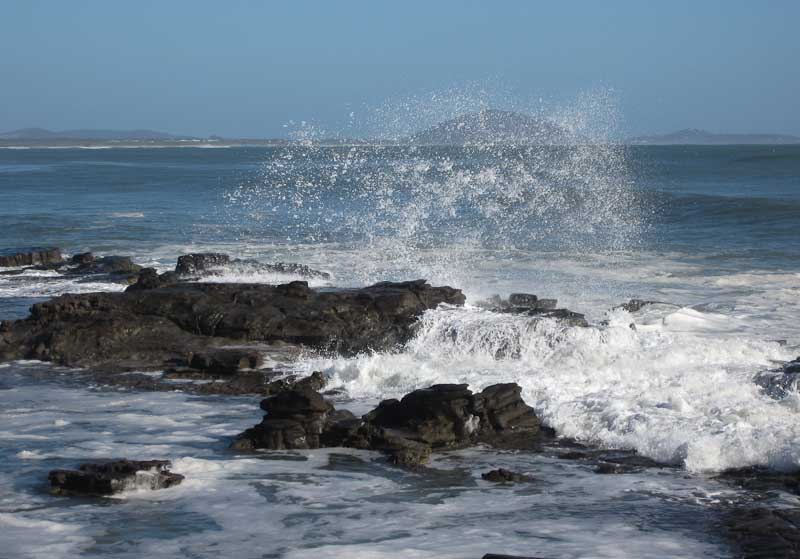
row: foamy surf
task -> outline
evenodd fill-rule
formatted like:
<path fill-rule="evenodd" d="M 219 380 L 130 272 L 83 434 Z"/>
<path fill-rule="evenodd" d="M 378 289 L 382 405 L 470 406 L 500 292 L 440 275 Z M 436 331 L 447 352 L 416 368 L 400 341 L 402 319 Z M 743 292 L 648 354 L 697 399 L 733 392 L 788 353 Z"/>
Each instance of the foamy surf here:
<path fill-rule="evenodd" d="M 321 368 L 331 377 L 331 385 L 343 388 L 351 397 L 375 399 L 400 396 L 410 390 L 438 383 L 468 383 L 475 391 L 498 382 L 518 382 L 523 388 L 523 395 L 545 422 L 563 436 L 609 448 L 628 448 L 661 462 L 681 465 L 690 471 L 716 471 L 757 465 L 782 470 L 800 469 L 800 425 L 795 407 L 768 397 L 753 381 L 755 374 L 793 357 L 790 350 L 776 342 L 753 340 L 739 334 L 725 316 L 678 308 L 657 322 L 637 328 L 637 318 L 622 310 L 609 314 L 608 325 L 585 328 L 564 326 L 555 320 L 500 314 L 473 308 L 429 311 L 422 319 L 418 333 L 402 353 L 368 355 L 350 359 L 316 359 L 305 364 L 309 370 Z"/>

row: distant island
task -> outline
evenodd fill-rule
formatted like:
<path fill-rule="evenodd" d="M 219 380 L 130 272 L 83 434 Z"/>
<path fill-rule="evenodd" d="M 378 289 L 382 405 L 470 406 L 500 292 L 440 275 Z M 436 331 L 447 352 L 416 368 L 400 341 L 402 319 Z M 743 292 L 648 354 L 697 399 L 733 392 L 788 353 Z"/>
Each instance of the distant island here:
<path fill-rule="evenodd" d="M 719 134 L 699 129 L 686 129 L 662 135 L 642 136 L 628 139 L 625 143 L 632 145 L 741 145 L 745 144 L 762 145 L 800 144 L 800 137 L 788 135 L 768 134 Z"/>

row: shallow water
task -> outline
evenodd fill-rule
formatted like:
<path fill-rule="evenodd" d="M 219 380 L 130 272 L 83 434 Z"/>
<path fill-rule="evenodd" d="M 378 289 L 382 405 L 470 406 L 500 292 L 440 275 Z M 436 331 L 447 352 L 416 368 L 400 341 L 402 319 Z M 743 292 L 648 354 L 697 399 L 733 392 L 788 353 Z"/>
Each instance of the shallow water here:
<path fill-rule="evenodd" d="M 535 454 L 476 449 L 438 455 L 429 470 L 409 472 L 385 464 L 376 453 L 343 449 L 239 455 L 225 449 L 231 437 L 253 423 L 259 415 L 256 398 L 202 398 L 177 392 L 140 394 L 76 383 L 69 372 L 33 362 L 9 367 L 4 372 L 0 415 L 3 427 L 0 433 L 0 522 L 5 551 L 16 557 L 54 556 L 175 557 L 187 556 L 306 557 L 312 551 L 318 557 L 479 557 L 490 551 L 561 557 L 726 557 L 726 542 L 712 530 L 720 514 L 720 505 L 740 498 L 734 491 L 703 477 L 668 468 L 616 476 L 595 475 L 590 464 L 557 459 L 555 453 Z M 174 468 L 188 477 L 182 485 L 162 491 L 131 491 L 117 497 L 102 499 L 55 498 L 48 495 L 44 483 L 48 470 L 114 456 L 172 459 Z M 502 466 L 535 476 L 533 483 L 504 486 L 480 480 L 480 473 Z M 33 372 L 50 367 L 51 380 L 36 380 Z"/>
<path fill-rule="evenodd" d="M 671 466 L 617 476 L 594 475 L 591 465 L 545 455 L 471 450 L 439 456 L 430 472 L 394 471 L 369 454 L 338 450 L 240 457 L 225 450 L 231 436 L 259 420 L 256 398 L 204 398 L 178 393 L 143 394 L 81 385 L 70 372 L 30 363 L 0 368 L 0 488 L 0 542 L 16 556 L 112 555 L 308 557 L 377 557 L 478 557 L 489 551 L 559 557 L 729 557 L 732 552 L 718 525 L 725 506 L 757 497 L 714 482 L 709 475 L 727 468 L 755 465 L 794 471 L 800 466 L 800 394 L 771 399 L 752 382 L 754 375 L 800 354 L 800 233 L 800 147 L 782 146 L 603 148 L 522 150 L 358 148 L 91 150 L 0 150 L 0 223 L 9 246 L 57 245 L 69 253 L 131 254 L 138 262 L 169 270 L 180 253 L 215 250 L 268 262 L 298 262 L 333 273 L 333 279 L 313 285 L 362 285 L 379 280 L 423 277 L 465 289 L 468 307 L 427 312 L 406 351 L 336 359 L 308 355 L 299 368 L 323 371 L 359 414 L 381 399 L 437 382 L 468 382 L 474 390 L 496 382 L 519 382 L 525 398 L 557 432 L 597 447 L 630 448 Z M 48 496 L 43 485 L 48 469 L 75 466 L 84 460 L 119 457 L 172 459 L 188 480 L 176 488 L 103 500 L 60 499 Z M 0 276 L 0 318 L 24 317 L 30 304 L 61 293 L 123 289 L 118 283 L 84 282 L 52 272 L 26 272 Z M 532 291 L 588 316 L 590 329 L 483 311 L 474 304 L 489 294 Z M 494 487 L 480 480 L 480 472 L 502 465 L 537 477 L 531 486 Z M 231 270 L 215 281 L 281 282 L 291 278 Z M 612 307 L 633 297 L 660 302 L 633 314 Z M 769 500 L 796 506 L 792 496 L 775 493 Z"/>

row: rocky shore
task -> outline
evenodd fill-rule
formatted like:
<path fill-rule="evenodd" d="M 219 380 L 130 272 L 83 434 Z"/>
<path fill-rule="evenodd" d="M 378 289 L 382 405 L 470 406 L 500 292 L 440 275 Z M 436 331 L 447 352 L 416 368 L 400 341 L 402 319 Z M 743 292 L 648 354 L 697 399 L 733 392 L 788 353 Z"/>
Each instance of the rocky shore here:
<path fill-rule="evenodd" d="M 236 453 L 345 447 L 378 452 L 397 467 L 424 468 L 435 453 L 483 445 L 500 450 L 520 452 L 559 448 L 556 458 L 591 463 L 594 473 L 621 475 L 669 467 L 627 450 L 592 449 L 558 437 L 523 399 L 521 387 L 513 383 L 492 385 L 475 394 L 466 384 L 438 384 L 412 391 L 401 398 L 385 400 L 361 417 L 333 404 L 321 371 L 302 377 L 290 365 L 305 351 L 349 355 L 374 351 L 399 351 L 413 336 L 416 323 L 422 314 L 441 305 L 463 306 L 466 298 L 458 288 L 430 285 L 424 280 L 385 282 L 359 288 L 313 288 L 303 279 L 280 284 L 214 283 L 205 281 L 233 268 L 327 280 L 330 274 L 298 264 L 266 264 L 215 253 L 181 255 L 174 270 L 162 273 L 136 264 L 128 257 L 79 254 L 64 260 L 59 249 L 33 249 L 25 251 L 0 251 L 0 274 L 15 274 L 26 267 L 128 284 L 125 291 L 63 295 L 32 306 L 29 318 L 0 322 L 0 361 L 34 359 L 82 369 L 95 380 L 142 390 L 174 390 L 174 380 L 207 381 L 182 384 L 180 389 L 202 394 L 261 394 L 262 421 L 236 436 L 229 446 Z M 48 478 L 53 494 L 103 496 L 133 488 L 164 489 L 181 483 L 183 475 L 171 472 L 167 460 L 121 460 L 80 465 L 76 470 L 52 470 Z M 776 509 L 744 503 L 726 508 L 723 530 L 745 557 L 800 557 L 800 531 L 796 509 Z M 489 311 L 560 320 L 566 327 L 589 327 L 584 315 L 558 307 L 557 301 L 517 292 L 506 299 L 496 296 L 479 304 Z M 800 496 L 799 475 L 748 469 L 720 474 L 717 479 L 732 486 L 762 492 L 783 491 Z M 800 358 L 753 378 L 767 395 L 778 400 L 797 390 Z M 484 481 L 495 483 L 535 483 L 537 476 L 496 468 L 481 475 Z M 652 302 L 634 299 L 620 307 L 634 313 Z M 141 375 L 142 371 L 161 371 L 159 376 Z"/>

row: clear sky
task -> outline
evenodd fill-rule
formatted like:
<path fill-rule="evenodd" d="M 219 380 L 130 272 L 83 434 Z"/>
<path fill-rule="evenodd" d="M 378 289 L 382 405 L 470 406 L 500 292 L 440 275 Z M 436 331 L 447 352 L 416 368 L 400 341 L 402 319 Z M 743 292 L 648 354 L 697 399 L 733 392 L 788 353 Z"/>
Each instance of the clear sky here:
<path fill-rule="evenodd" d="M 568 103 L 583 91 L 599 88 L 613 89 L 627 133 L 665 132 L 690 126 L 725 132 L 800 133 L 800 0 L 514 2 L 422 1 L 290 1 L 284 2 L 173 0 L 123 2 L 103 0 L 66 1 L 2 0 L 0 7 L 0 130 L 37 126 L 55 129 L 82 128 L 148 128 L 187 134 L 262 137 L 284 136 L 288 121 L 308 120 L 332 130 L 346 122 L 351 112 L 358 116 L 407 97 L 424 98 L 438 92 L 438 99 L 473 88 L 502 91 L 496 104 L 519 106 L 510 99 L 544 99 L 546 103 Z"/>

